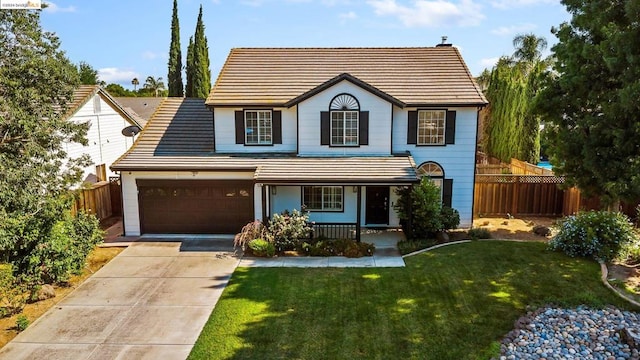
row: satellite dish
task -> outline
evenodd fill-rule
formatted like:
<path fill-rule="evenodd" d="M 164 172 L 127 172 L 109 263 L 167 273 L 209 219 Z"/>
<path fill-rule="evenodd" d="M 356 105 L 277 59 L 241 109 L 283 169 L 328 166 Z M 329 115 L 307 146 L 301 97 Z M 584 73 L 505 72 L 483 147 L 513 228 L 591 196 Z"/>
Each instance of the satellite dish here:
<path fill-rule="evenodd" d="M 132 125 L 127 127 L 126 127 L 121 131 L 122 135 L 126 136 L 127 137 L 132 137 L 138 134 L 141 130 L 138 126 L 134 125 Z"/>

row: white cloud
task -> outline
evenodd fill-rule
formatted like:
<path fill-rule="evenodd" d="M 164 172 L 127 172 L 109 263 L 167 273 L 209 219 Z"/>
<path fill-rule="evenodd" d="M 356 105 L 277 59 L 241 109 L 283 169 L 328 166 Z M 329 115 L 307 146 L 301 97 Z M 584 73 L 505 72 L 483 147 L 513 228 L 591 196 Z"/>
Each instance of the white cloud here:
<path fill-rule="evenodd" d="M 500 36 L 510 36 L 522 33 L 530 32 L 537 28 L 536 24 L 527 23 L 523 24 L 510 26 L 504 26 L 491 30 L 491 33 Z"/>
<path fill-rule="evenodd" d="M 356 13 L 352 11 L 351 11 L 347 13 L 342 13 L 338 15 L 340 19 L 344 20 L 348 20 L 355 19 L 358 17 Z"/>
<path fill-rule="evenodd" d="M 497 63 L 500 58 L 501 57 L 493 57 L 491 58 L 484 58 L 480 60 L 480 64 L 483 68 L 488 68 L 490 69 L 494 67 Z"/>
<path fill-rule="evenodd" d="M 559 0 L 493 0 L 491 2 L 492 6 L 497 8 L 504 9 L 514 8 L 528 6 L 544 4 L 559 4 Z"/>
<path fill-rule="evenodd" d="M 129 84 L 133 78 L 137 77 L 142 84 L 143 80 L 139 75 L 139 74 L 134 71 L 130 70 L 125 70 L 117 68 L 102 68 L 98 70 L 98 76 L 101 81 L 105 81 L 107 83 L 112 83 Z"/>
<path fill-rule="evenodd" d="M 52 2 L 46 1 L 46 3 L 47 7 L 43 10 L 46 12 L 50 13 L 67 12 L 76 12 L 77 9 L 73 6 L 64 7 L 60 7 L 56 4 Z"/>
<path fill-rule="evenodd" d="M 482 7 L 471 0 L 450 1 L 440 0 L 417 0 L 413 1 L 413 6 L 405 6 L 397 3 L 396 0 L 370 0 L 366 2 L 374 8 L 374 12 L 380 16 L 392 16 L 397 18 L 407 27 L 434 27 L 450 25 L 459 26 L 469 26 L 478 25 L 485 17 L 480 11 Z"/>

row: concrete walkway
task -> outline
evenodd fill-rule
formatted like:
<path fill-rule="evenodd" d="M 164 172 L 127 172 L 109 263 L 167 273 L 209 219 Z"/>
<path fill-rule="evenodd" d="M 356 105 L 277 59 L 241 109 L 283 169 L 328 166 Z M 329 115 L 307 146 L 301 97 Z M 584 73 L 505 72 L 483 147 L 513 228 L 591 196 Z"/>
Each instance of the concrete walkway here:
<path fill-rule="evenodd" d="M 144 237 L 130 246 L 34 323 L 0 351 L 0 359 L 178 359 L 182 360 L 187 357 L 231 275 L 240 261 L 233 253 L 232 242 L 228 240 L 195 239 L 155 241 Z"/>

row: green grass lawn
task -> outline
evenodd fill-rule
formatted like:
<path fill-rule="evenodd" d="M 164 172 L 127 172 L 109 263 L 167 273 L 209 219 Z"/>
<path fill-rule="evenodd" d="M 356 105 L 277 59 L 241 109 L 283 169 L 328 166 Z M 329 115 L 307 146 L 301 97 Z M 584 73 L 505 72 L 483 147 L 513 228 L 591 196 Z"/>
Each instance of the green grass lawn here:
<path fill-rule="evenodd" d="M 515 320 L 526 312 L 526 305 L 539 306 L 550 303 L 566 306 L 585 304 L 593 306 L 612 304 L 625 308 L 629 307 L 601 284 L 598 264 L 592 261 L 569 258 L 562 254 L 547 251 L 544 243 L 520 243 L 492 241 L 454 245 L 405 259 L 407 268 L 308 269 L 272 268 L 238 268 L 233 276 L 194 347 L 189 359 L 481 359 L 497 355 L 499 348 L 497 341 L 511 329 Z"/>

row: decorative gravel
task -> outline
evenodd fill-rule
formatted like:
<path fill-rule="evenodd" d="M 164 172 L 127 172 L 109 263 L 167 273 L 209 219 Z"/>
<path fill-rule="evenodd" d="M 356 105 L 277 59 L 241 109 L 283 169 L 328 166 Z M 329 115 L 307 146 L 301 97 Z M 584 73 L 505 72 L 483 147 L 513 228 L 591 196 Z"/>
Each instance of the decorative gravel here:
<path fill-rule="evenodd" d="M 543 308 L 530 313 L 516 321 L 515 328 L 502 340 L 500 360 L 531 359 L 600 359 L 609 360 L 632 359 L 640 359 L 640 355 L 637 349 L 631 348 L 621 339 L 620 330 L 627 328 L 640 331 L 640 314 L 613 308 L 599 309 L 592 309 L 585 307 L 579 307 L 575 309 Z"/>

